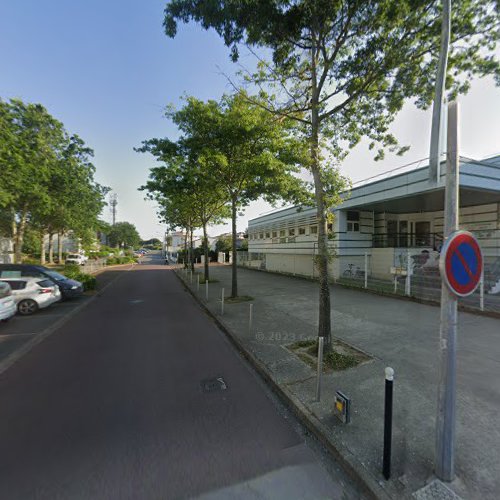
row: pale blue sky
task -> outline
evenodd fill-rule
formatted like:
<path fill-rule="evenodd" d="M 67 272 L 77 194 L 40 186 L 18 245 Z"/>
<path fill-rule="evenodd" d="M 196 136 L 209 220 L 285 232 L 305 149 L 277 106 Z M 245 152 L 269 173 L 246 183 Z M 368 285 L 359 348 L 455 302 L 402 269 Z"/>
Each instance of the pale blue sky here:
<path fill-rule="evenodd" d="M 175 135 L 175 128 L 162 117 L 166 103 L 178 103 L 182 94 L 192 94 L 202 99 L 217 98 L 230 89 L 222 72 L 231 73 L 237 68 L 229 62 L 228 50 L 214 32 L 206 32 L 194 24 L 180 27 L 177 37 L 173 41 L 163 34 L 162 23 L 165 0 L 3 0 L 0 9 L 0 95 L 3 99 L 18 97 L 30 102 L 40 102 L 73 133 L 78 133 L 95 152 L 98 181 L 111 187 L 118 195 L 118 219 L 134 222 L 143 237 L 161 236 L 162 230 L 157 221 L 153 204 L 144 200 L 137 187 L 146 181 L 149 167 L 154 165 L 150 157 L 133 152 L 133 148 L 146 138 Z M 479 158 L 500 152 L 500 93 L 490 80 L 475 82 L 469 96 L 462 98 L 462 140 L 463 154 Z M 354 181 L 427 156 L 431 114 L 418 111 L 409 105 L 403 111 L 392 128 L 402 143 L 413 145 L 411 151 L 402 158 L 389 158 L 376 164 L 363 146 L 357 147 L 342 168 Z M 239 228 L 246 228 L 246 221 L 269 208 L 266 204 L 258 202 L 252 205 L 241 219 Z M 214 227 L 213 235 L 229 229 Z M 104 218 L 109 220 L 109 210 L 105 209 Z"/>

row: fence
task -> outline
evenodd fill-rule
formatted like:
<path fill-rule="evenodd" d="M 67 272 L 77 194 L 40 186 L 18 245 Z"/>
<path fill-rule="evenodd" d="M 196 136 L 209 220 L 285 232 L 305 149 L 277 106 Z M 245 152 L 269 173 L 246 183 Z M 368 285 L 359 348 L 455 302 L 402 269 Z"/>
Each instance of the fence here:
<path fill-rule="evenodd" d="M 95 260 L 88 260 L 81 268 L 83 272 L 89 274 L 93 274 L 103 269 L 106 265 L 106 259 L 97 259 Z"/>
<path fill-rule="evenodd" d="M 439 271 L 439 252 L 430 247 L 384 247 L 361 250 L 357 255 L 338 255 L 333 258 L 329 267 L 330 278 L 333 282 L 343 285 L 365 289 L 439 303 L 441 295 L 441 279 Z M 469 308 L 483 311 L 500 312 L 500 230 L 476 232 L 484 257 L 484 269 L 483 278 L 479 287 L 471 296 L 459 299 L 459 304 Z M 313 252 L 311 248 L 308 253 L 273 253 L 237 252 L 238 266 L 312 278 L 317 278 L 318 274 Z"/>
<path fill-rule="evenodd" d="M 343 256 L 337 258 L 341 272 L 336 280 L 338 284 L 367 289 L 389 294 L 412 297 L 417 299 L 439 303 L 441 296 L 441 278 L 439 270 L 439 255 L 437 251 L 417 249 L 398 249 L 394 248 L 381 252 L 374 249 L 364 255 L 356 256 Z M 480 285 L 472 295 L 459 299 L 459 304 L 468 308 L 484 311 L 500 312 L 500 256 L 484 254 L 484 272 Z"/>

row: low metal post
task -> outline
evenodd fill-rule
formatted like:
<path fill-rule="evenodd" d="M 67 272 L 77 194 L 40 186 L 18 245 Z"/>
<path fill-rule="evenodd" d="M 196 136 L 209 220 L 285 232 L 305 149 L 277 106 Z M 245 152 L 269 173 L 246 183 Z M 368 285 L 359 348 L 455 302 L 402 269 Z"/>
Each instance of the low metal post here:
<path fill-rule="evenodd" d="M 367 289 L 368 287 L 368 253 L 365 252 L 364 271 L 364 288 Z"/>
<path fill-rule="evenodd" d="M 200 277 L 198 273 L 197 275 L 197 292 L 199 292 L 200 286 Z"/>
<path fill-rule="evenodd" d="M 193 273 L 191 269 L 190 271 L 190 283 L 192 286 L 193 282 Z"/>
<path fill-rule="evenodd" d="M 394 277 L 394 292 L 396 295 L 397 291 L 397 284 L 398 286 L 397 279 L 397 274 L 395 274 Z"/>
<path fill-rule="evenodd" d="M 383 460 L 383 475 L 386 480 L 390 479 L 391 471 L 391 458 L 392 436 L 392 425 L 393 403 L 393 390 L 394 370 L 390 367 L 385 367 L 385 400 L 384 423 L 384 437 Z"/>
<path fill-rule="evenodd" d="M 208 301 L 209 293 L 208 287 L 209 283 L 208 280 L 205 280 L 205 289 L 206 301 Z"/>
<path fill-rule="evenodd" d="M 318 337 L 318 342 L 317 365 L 317 374 L 316 397 L 316 401 L 320 402 L 321 392 L 321 385 L 322 373 L 323 357 L 324 337 Z"/>
<path fill-rule="evenodd" d="M 224 288 L 222 288 L 221 297 L 221 315 L 224 315 Z"/>
<path fill-rule="evenodd" d="M 484 268 L 481 275 L 480 288 L 480 310 L 483 311 L 484 311 Z"/>
<path fill-rule="evenodd" d="M 249 334 L 250 334 L 252 330 L 253 314 L 253 304 L 249 304 L 249 313 L 248 326 L 248 330 Z"/>
<path fill-rule="evenodd" d="M 407 296 L 411 296 L 411 265 L 410 261 L 411 257 L 410 252 L 409 250 L 407 253 L 407 260 L 406 279 L 405 292 Z"/>

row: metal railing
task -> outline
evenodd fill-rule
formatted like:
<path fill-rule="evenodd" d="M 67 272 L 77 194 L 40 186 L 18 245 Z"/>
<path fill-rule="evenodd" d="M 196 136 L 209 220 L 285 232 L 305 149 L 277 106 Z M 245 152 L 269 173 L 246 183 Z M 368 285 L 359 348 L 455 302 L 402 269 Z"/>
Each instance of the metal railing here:
<path fill-rule="evenodd" d="M 435 249 L 440 249 L 443 242 L 443 237 L 442 233 L 416 233 L 395 232 L 391 233 L 387 233 L 373 234 L 372 239 L 372 248 L 386 248 L 397 247 L 401 248 L 422 247 L 429 247 Z"/>

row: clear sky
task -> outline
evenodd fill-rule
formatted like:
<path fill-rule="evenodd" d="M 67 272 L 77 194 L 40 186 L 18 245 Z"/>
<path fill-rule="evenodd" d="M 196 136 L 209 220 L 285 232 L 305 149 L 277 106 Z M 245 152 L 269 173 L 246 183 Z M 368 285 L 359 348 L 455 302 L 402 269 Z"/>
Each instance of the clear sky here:
<path fill-rule="evenodd" d="M 4 0 L 0 6 L 0 98 L 7 99 L 13 97 L 43 104 L 51 114 L 64 123 L 69 132 L 79 134 L 95 152 L 94 162 L 99 182 L 110 187 L 118 196 L 118 220 L 133 222 L 144 238 L 161 237 L 163 229 L 158 223 L 153 203 L 145 201 L 137 188 L 147 180 L 148 170 L 154 164 L 150 156 L 133 152 L 143 139 L 165 136 L 175 137 L 177 130 L 162 116 L 166 103 L 179 104 L 181 95 L 188 94 L 203 99 L 217 99 L 230 89 L 223 73 L 231 74 L 237 69 L 229 60 L 227 48 L 213 31 L 207 32 L 194 24 L 181 26 L 176 39 L 172 40 L 163 35 L 162 20 L 166 0 Z M 500 153 L 500 90 L 488 79 L 475 82 L 469 95 L 460 99 L 462 108 L 461 136 L 462 154 L 477 158 Z M 392 128 L 403 144 L 411 144 L 411 150 L 403 157 L 391 157 L 376 163 L 363 145 L 356 148 L 343 165 L 343 171 L 355 181 L 427 156 L 430 130 L 430 114 L 419 111 L 409 104 L 404 109 Z M 270 209 L 265 203 L 257 202 L 248 208 L 238 225 L 241 230 L 246 227 L 247 220 Z M 210 232 L 214 235 L 230 229 L 219 225 Z M 105 209 L 104 219 L 110 220 L 109 209 Z"/>

